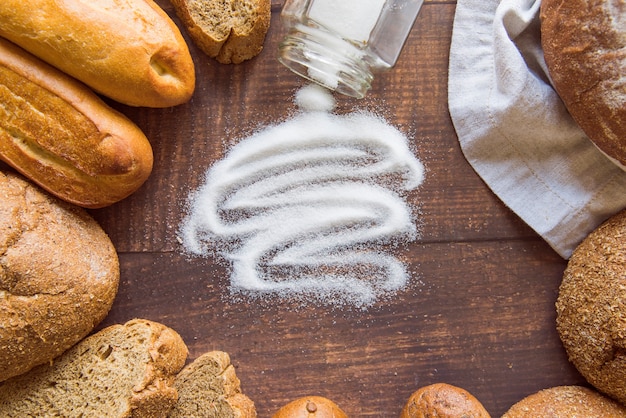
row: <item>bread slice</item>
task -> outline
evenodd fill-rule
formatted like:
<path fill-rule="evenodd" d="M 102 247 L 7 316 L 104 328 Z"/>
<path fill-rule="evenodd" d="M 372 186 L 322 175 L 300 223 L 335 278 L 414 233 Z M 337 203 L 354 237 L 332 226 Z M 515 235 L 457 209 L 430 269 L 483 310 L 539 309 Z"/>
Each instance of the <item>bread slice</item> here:
<path fill-rule="evenodd" d="M 260 53 L 263 48 L 265 37 L 270 25 L 271 13 L 271 0 L 171 0 L 177 14 L 183 23 L 194 43 L 206 54 L 224 64 L 237 64 L 254 57 Z"/>
<path fill-rule="evenodd" d="M 60 417 L 164 417 L 177 400 L 177 393 L 172 384 L 175 376 L 184 365 L 188 351 L 181 337 L 173 330 L 161 324 L 146 320 L 136 319 L 121 325 L 110 326 L 88 337 L 66 352 L 53 363 L 40 366 L 23 375 L 12 378 L 0 384 L 0 415 L 5 418 L 35 416 Z"/>
<path fill-rule="evenodd" d="M 257 416 L 253 401 L 241 392 L 240 381 L 237 377 L 233 366 L 227 353 L 220 351 L 212 351 L 202 355 L 184 368 L 176 378 L 174 385 L 179 395 L 179 400 L 168 416 L 172 418 L 187 418 L 192 417 L 215 418 L 253 418 Z"/>

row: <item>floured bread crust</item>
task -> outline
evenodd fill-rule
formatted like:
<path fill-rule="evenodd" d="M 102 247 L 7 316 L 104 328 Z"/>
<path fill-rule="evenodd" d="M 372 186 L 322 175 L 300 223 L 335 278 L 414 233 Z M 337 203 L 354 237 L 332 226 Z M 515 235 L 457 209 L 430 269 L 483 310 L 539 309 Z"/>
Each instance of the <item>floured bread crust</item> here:
<path fill-rule="evenodd" d="M 117 292 L 119 281 L 119 261 L 113 244 L 97 223 L 83 210 L 52 197 L 16 175 L 0 172 L 0 381 L 26 372 L 37 365 L 51 361 L 87 335 L 108 313 Z"/>

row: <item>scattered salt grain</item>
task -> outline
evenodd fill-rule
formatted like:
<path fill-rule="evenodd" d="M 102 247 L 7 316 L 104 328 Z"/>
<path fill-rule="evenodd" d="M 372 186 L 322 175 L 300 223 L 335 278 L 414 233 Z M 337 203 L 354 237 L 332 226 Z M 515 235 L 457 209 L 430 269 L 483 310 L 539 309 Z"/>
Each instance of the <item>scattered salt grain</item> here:
<path fill-rule="evenodd" d="M 341 116 L 329 113 L 334 106 L 333 98 L 318 87 L 310 86 L 299 91 L 296 100 L 303 112 L 279 125 L 266 127 L 235 145 L 222 160 L 218 161 L 207 171 L 204 184 L 190 197 L 190 210 L 183 222 L 180 232 L 184 247 L 188 252 L 201 256 L 218 253 L 231 264 L 231 291 L 259 298 L 269 295 L 306 300 L 328 305 L 366 307 L 406 286 L 410 275 L 402 262 L 385 250 L 386 246 L 414 240 L 418 233 L 411 209 L 402 196 L 422 183 L 425 169 L 409 149 L 407 137 L 376 115 L 358 112 Z"/>

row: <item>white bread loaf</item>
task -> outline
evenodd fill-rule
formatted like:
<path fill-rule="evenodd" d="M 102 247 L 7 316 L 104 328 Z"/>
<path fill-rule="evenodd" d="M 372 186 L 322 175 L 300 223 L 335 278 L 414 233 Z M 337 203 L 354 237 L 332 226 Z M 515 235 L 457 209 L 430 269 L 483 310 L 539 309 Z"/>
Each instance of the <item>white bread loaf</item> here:
<path fill-rule="evenodd" d="M 171 385 L 176 375 L 184 365 L 187 354 L 187 348 L 180 336 L 173 330 L 161 324 L 147 320 L 137 319 L 122 325 L 110 326 L 88 337 L 69 350 L 53 363 L 40 366 L 25 374 L 6 381 L 0 384 L 0 415 L 4 418 L 17 418 L 41 416 L 58 417 L 156 418 L 165 417 L 177 399 L 177 392 Z"/>
<path fill-rule="evenodd" d="M 46 190 L 62 199 L 83 207 L 94 208 L 110 205 L 126 197 L 138 189 L 150 175 L 153 163 L 152 147 L 141 130 L 127 118 L 104 103 L 96 94 L 81 83 L 45 63 L 13 44 L 0 38 L 0 158 Z"/>
<path fill-rule="evenodd" d="M 195 77 L 194 66 L 186 44 L 178 28 L 163 10 L 151 0 L 67 0 L 61 1 L 39 0 L 1 0 L 0 5 L 0 36 L 10 40 L 36 56 L 76 78 L 100 93 L 122 103 L 133 106 L 166 107 L 177 105 L 189 100 L 195 87 Z"/>

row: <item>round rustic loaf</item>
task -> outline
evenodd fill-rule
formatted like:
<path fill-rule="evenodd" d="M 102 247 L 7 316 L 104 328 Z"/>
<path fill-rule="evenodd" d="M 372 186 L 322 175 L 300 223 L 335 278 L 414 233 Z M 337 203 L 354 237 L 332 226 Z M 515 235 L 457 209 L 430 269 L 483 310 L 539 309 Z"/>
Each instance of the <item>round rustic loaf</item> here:
<path fill-rule="evenodd" d="M 595 145 L 621 167 L 626 170 L 626 80 L 623 76 L 626 72 L 626 5 L 623 1 L 601 0 L 543 0 L 541 6 L 541 35 L 546 64 L 555 89 L 573 118 Z"/>
<path fill-rule="evenodd" d="M 445 383 L 436 383 L 420 388 L 412 394 L 401 412 L 400 418 L 426 418 L 430 417 L 451 418 L 490 418 L 490 416 L 481 403 L 472 395 L 464 389 Z"/>
<path fill-rule="evenodd" d="M 117 291 L 119 280 L 119 262 L 114 246 L 100 226 L 83 210 L 51 196 L 14 174 L 0 172 L 0 382 L 26 372 L 37 365 L 48 362 L 62 353 L 87 335 L 107 315 Z"/>
<path fill-rule="evenodd" d="M 608 220 L 590 234 L 574 251 L 565 270 L 556 305 L 557 315 L 557 328 L 570 360 L 587 380 L 600 391 L 626 404 L 626 211 L 622 211 Z"/>
<path fill-rule="evenodd" d="M 581 418 L 623 418 L 626 414 L 626 407 L 610 399 L 591 389 L 579 386 L 558 386 L 534 393 L 513 405 L 501 418 L 535 418 L 539 417 L 568 418 L 572 417 Z"/>

